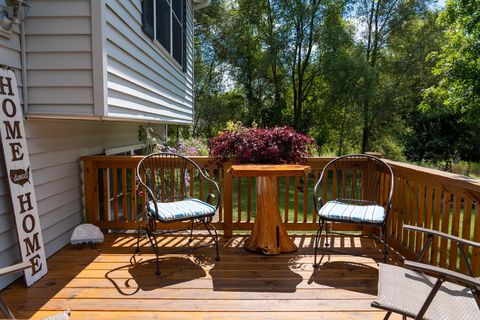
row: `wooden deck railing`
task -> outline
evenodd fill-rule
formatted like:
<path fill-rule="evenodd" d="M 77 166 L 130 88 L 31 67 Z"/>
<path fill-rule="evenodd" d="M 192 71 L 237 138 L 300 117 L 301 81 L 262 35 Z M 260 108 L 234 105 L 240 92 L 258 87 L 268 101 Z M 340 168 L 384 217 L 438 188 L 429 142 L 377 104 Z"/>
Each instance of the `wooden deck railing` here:
<path fill-rule="evenodd" d="M 407 224 L 425 227 L 480 242 L 480 217 L 478 205 L 480 198 L 480 180 L 426 168 L 397 162 L 389 161 L 395 175 L 395 185 L 392 210 L 388 224 L 390 244 L 405 256 L 410 257 L 419 252 L 424 239 L 423 234 L 403 230 L 402 225 Z M 465 265 L 458 256 L 458 248 L 447 240 L 433 242 L 429 255 L 430 263 L 455 270 L 459 268 L 464 273 Z M 480 275 L 480 250 L 467 248 L 472 256 L 473 269 L 477 276 Z"/>
<path fill-rule="evenodd" d="M 392 247 L 407 257 L 412 257 L 419 252 L 424 239 L 422 235 L 402 230 L 402 225 L 409 224 L 426 227 L 445 232 L 465 238 L 480 241 L 480 216 L 478 212 L 478 203 L 480 196 L 480 181 L 439 171 L 392 161 L 388 161 L 394 171 L 395 177 L 395 190 L 388 223 L 389 242 Z M 144 216 L 145 192 L 136 189 L 135 168 L 141 157 L 103 156 L 82 157 L 84 168 L 85 211 L 87 222 L 95 224 L 104 229 L 136 229 Z M 217 165 L 214 160 L 207 157 L 195 157 L 191 158 L 218 182 L 221 190 L 221 203 L 218 215 L 214 218 L 214 225 L 223 232 L 224 236 L 231 236 L 235 230 L 252 230 L 255 216 L 255 178 L 242 178 L 232 177 L 228 172 L 230 161 L 221 166 Z M 331 157 L 309 158 L 308 163 L 313 169 L 308 177 L 281 177 L 279 183 L 280 212 L 288 230 L 312 231 L 317 229 L 318 221 L 313 209 L 313 188 L 322 170 Z M 429 256 L 430 261 L 435 264 L 453 269 L 459 268 L 464 272 L 465 266 L 457 256 L 457 248 L 450 245 L 449 241 L 433 241 Z M 194 195 L 203 199 L 212 187 L 202 181 L 194 181 Z M 480 250 L 468 249 L 473 258 L 473 270 L 480 274 Z M 359 225 L 335 225 L 335 230 L 372 231 Z M 328 199 L 336 195 L 335 179 L 331 173 L 332 181 L 330 190 L 324 189 L 323 197 Z M 180 223 L 172 227 L 181 227 Z"/>

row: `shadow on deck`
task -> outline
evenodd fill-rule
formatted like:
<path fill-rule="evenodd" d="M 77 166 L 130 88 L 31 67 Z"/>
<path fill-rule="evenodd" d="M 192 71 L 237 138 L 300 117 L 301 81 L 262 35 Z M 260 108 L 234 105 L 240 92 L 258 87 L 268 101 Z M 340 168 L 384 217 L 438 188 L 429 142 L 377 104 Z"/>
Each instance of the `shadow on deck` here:
<path fill-rule="evenodd" d="M 324 252 L 321 267 L 317 270 L 312 269 L 314 237 L 301 235 L 292 236 L 299 248 L 298 252 L 273 256 L 266 256 L 250 253 L 243 249 L 244 236 L 221 240 L 221 262 L 214 261 L 214 247 L 204 247 L 187 251 L 188 237 L 180 235 L 159 237 L 164 254 L 161 258 L 161 275 L 155 276 L 155 257 L 147 242 L 142 242 L 142 252 L 133 257 L 136 241 L 134 235 L 106 235 L 105 242 L 95 249 L 88 248 L 80 249 L 70 246 L 63 249 L 48 259 L 49 273 L 30 288 L 26 289 L 20 280 L 3 290 L 0 295 L 18 318 L 40 318 L 70 308 L 72 319 L 181 319 L 189 318 L 202 319 L 291 319 L 382 319 L 385 313 L 369 307 L 376 294 L 378 277 L 377 262 L 383 258 L 380 244 L 370 239 L 361 237 L 333 237 L 332 252 Z M 191 245 L 197 245 L 212 239 L 200 235 L 195 237 Z M 396 263 L 400 258 L 392 252 L 389 256 L 390 262 Z"/>

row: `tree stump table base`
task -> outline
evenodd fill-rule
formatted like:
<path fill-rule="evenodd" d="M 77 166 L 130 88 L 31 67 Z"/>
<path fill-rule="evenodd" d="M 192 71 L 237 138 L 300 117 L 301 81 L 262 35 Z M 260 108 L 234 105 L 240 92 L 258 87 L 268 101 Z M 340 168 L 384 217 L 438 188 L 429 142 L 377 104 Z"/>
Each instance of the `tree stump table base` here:
<path fill-rule="evenodd" d="M 278 198 L 277 177 L 273 176 L 261 176 L 256 179 L 257 202 L 256 213 L 254 228 L 250 237 L 245 242 L 245 249 L 252 252 L 259 252 L 268 255 L 274 255 L 282 253 L 297 251 L 297 247 L 289 236 L 281 218 L 278 206 Z"/>
<path fill-rule="evenodd" d="M 256 213 L 254 225 L 251 235 L 245 242 L 244 247 L 247 251 L 261 253 L 267 255 L 275 255 L 297 251 L 297 247 L 288 234 L 285 226 L 280 215 L 278 204 L 278 185 L 277 180 L 279 176 L 297 176 L 306 174 L 310 171 L 310 166 L 292 165 L 234 165 L 229 171 L 235 176 L 256 176 Z"/>

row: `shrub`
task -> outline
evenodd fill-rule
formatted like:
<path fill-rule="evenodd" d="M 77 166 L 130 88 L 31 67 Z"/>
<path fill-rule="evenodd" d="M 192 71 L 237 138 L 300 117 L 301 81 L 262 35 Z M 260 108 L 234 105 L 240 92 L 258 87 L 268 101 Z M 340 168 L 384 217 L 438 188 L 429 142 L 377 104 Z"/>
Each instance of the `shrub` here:
<path fill-rule="evenodd" d="M 314 144 L 313 139 L 309 136 L 297 132 L 293 129 L 288 127 L 277 127 L 269 129 L 237 127 L 233 130 L 228 130 L 222 133 L 218 136 L 210 140 L 210 156 L 216 158 L 218 162 L 223 162 L 232 157 L 236 157 L 236 163 L 259 163 L 278 164 L 305 163 L 307 157 L 311 155 L 311 150 Z"/>
<path fill-rule="evenodd" d="M 144 146 L 142 152 L 145 155 L 157 152 L 170 152 L 179 154 L 185 156 L 208 156 L 208 146 L 205 140 L 191 137 L 189 138 L 182 138 L 177 141 L 167 143 L 150 127 L 139 126 L 138 134 L 139 140 Z"/>
<path fill-rule="evenodd" d="M 203 140 L 195 138 L 189 138 L 187 139 L 183 139 L 172 145 L 162 147 L 162 151 L 171 152 L 179 154 L 185 156 L 208 156 L 208 149 L 207 145 Z"/>

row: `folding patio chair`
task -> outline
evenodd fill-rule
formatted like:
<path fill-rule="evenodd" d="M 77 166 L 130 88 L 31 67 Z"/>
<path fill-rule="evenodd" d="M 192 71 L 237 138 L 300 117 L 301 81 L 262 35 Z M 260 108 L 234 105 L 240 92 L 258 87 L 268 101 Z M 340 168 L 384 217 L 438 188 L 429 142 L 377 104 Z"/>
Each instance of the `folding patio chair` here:
<path fill-rule="evenodd" d="M 216 246 L 216 261 L 220 260 L 219 254 L 218 235 L 211 222 L 219 206 L 220 191 L 218 185 L 204 174 L 200 167 L 193 161 L 183 156 L 174 153 L 164 152 L 159 152 L 144 157 L 138 164 L 136 174 L 141 186 L 147 191 L 146 212 L 146 218 L 145 225 L 138 228 L 136 253 L 140 252 L 139 244 L 141 232 L 144 231 L 156 255 L 156 274 L 160 275 L 159 259 L 160 253 L 156 236 L 162 234 L 178 231 L 190 230 L 190 243 L 192 240 L 193 228 L 203 225 L 213 239 Z M 194 179 L 195 175 L 211 184 L 216 194 L 209 194 L 204 201 L 197 198 L 190 197 L 194 192 Z M 157 222 L 166 223 L 180 222 L 182 221 L 190 221 L 192 227 L 188 229 L 157 231 Z M 210 203 L 216 198 L 215 204 Z"/>
<path fill-rule="evenodd" d="M 421 250 L 416 262 L 405 260 L 404 267 L 385 264 L 379 264 L 378 298 L 370 305 L 388 311 L 384 319 L 388 319 L 392 313 L 402 314 L 404 320 L 408 317 L 419 319 L 444 320 L 455 320 L 480 319 L 480 278 L 475 278 L 465 250 L 465 246 L 480 248 L 480 243 L 466 240 L 440 232 L 405 224 L 404 229 L 427 234 L 425 244 Z M 422 263 L 423 259 L 427 252 L 434 236 L 451 240 L 451 246 L 457 245 L 467 273 L 465 274 L 443 268 Z"/>
<path fill-rule="evenodd" d="M 324 228 L 326 233 L 325 247 L 329 246 L 328 239 L 329 231 L 325 222 L 340 222 L 360 224 L 381 227 L 382 233 L 381 238 L 384 244 L 384 262 L 387 254 L 387 220 L 393 194 L 394 184 L 394 175 L 392 170 L 386 162 L 374 156 L 363 154 L 354 154 L 339 157 L 332 160 L 325 166 L 314 188 L 314 207 L 319 217 L 319 227 L 315 240 L 315 255 L 313 267 L 318 268 L 317 255 L 321 234 Z M 330 192 L 334 200 L 324 203 L 324 196 L 328 196 Z"/>

